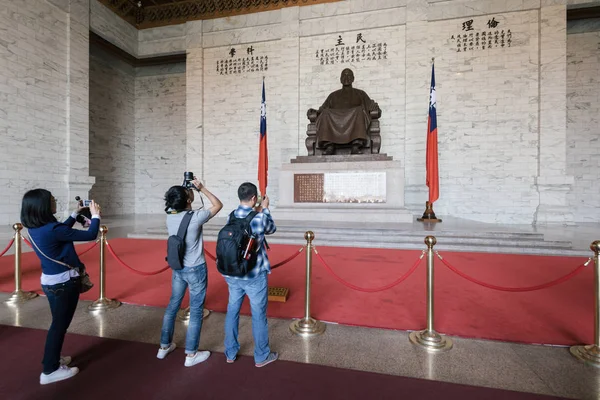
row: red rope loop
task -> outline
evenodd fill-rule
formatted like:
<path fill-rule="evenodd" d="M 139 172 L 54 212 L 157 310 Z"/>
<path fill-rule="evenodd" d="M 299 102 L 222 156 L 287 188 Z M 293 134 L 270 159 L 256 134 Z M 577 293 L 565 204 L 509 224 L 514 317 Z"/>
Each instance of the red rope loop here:
<path fill-rule="evenodd" d="M 31 248 L 33 248 L 32 245 L 27 239 L 23 238 L 23 240 L 25 243 L 27 245 Z"/>
<path fill-rule="evenodd" d="M 401 283 L 409 277 L 417 268 L 423 258 L 425 251 L 423 251 L 421 255 L 411 268 L 403 275 L 397 280 L 385 286 L 377 288 L 362 288 L 349 283 L 345 281 L 336 274 L 327 264 L 314 247 L 315 253 L 317 257 L 321 262 L 328 272 L 339 282 L 348 287 L 355 290 L 363 292 L 368 292 L 370 293 L 382 291 L 389 289 Z"/>
<path fill-rule="evenodd" d="M 167 266 L 157 271 L 151 272 L 146 272 L 137 270 L 129 266 L 122 261 L 116 254 L 108 242 L 106 244 L 107 248 L 110 253 L 116 260 L 116 261 L 124 267 L 137 274 L 146 276 L 157 275 L 169 269 L 171 267 Z"/>
<path fill-rule="evenodd" d="M 534 291 L 548 288 L 564 282 L 572 278 L 578 274 L 588 265 L 591 260 L 591 258 L 585 263 L 578 266 L 572 271 L 564 276 L 546 283 L 534 286 L 517 288 L 504 287 L 490 284 L 478 280 L 460 271 L 447 262 L 437 251 L 436 254 L 445 266 L 458 275 L 467 280 L 484 287 L 495 290 L 509 292 L 523 292 Z"/>
<path fill-rule="evenodd" d="M 301 254 L 301 253 L 304 249 L 304 247 L 302 247 L 289 257 L 282 261 L 278 263 L 271 266 L 271 270 L 279 267 L 291 261 Z M 205 253 L 211 260 L 216 261 L 216 257 L 205 249 L 204 251 Z"/>
<path fill-rule="evenodd" d="M 90 246 L 86 249 L 80 253 L 78 253 L 78 256 L 81 256 L 85 254 L 97 246 L 99 242 L 99 240 L 97 240 Z"/>
<path fill-rule="evenodd" d="M 14 242 L 14 239 L 11 239 L 11 240 L 5 249 L 0 253 L 0 257 L 2 256 L 10 249 Z"/>
<path fill-rule="evenodd" d="M 282 261 L 271 266 L 271 269 L 274 269 L 279 267 L 291 261 L 301 254 L 304 249 L 304 247 L 300 247 L 296 252 L 289 257 Z"/>

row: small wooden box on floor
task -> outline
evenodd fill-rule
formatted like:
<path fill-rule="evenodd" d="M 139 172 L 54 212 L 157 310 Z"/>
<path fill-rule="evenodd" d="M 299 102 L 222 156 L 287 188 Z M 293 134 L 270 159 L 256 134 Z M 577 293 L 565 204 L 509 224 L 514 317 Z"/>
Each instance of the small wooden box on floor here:
<path fill-rule="evenodd" d="M 289 295 L 289 290 L 288 288 L 280 287 L 269 287 L 268 290 L 268 301 L 279 302 L 286 302 Z"/>

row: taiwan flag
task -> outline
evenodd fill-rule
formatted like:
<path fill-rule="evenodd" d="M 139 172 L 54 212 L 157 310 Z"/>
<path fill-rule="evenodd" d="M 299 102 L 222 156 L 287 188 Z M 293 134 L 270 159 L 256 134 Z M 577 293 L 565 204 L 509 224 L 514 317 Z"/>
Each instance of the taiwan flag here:
<path fill-rule="evenodd" d="M 439 184 L 438 161 L 437 123 L 436 108 L 436 93 L 434 67 L 432 63 L 432 72 L 430 94 L 428 124 L 427 136 L 426 159 L 426 184 L 429 189 L 429 201 L 432 205 L 439 197 Z"/>
<path fill-rule="evenodd" d="M 259 190 L 263 198 L 266 194 L 268 174 L 268 159 L 267 136 L 266 104 L 265 87 L 264 79 L 263 77 L 262 96 L 261 108 L 260 127 L 259 152 L 258 173 Z"/>

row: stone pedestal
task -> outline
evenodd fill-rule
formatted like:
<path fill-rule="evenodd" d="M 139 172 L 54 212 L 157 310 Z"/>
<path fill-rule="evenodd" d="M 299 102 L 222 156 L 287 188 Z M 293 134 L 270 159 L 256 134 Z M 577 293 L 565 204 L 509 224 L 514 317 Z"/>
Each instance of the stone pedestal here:
<path fill-rule="evenodd" d="M 277 216 L 279 220 L 376 222 L 412 223 L 414 217 L 404 206 L 404 170 L 399 161 L 393 161 L 390 157 L 380 154 L 373 155 L 339 156 L 327 157 L 298 157 L 288 164 L 283 164 L 279 179 L 279 200 L 276 208 Z M 332 161 L 323 162 L 324 158 Z"/>

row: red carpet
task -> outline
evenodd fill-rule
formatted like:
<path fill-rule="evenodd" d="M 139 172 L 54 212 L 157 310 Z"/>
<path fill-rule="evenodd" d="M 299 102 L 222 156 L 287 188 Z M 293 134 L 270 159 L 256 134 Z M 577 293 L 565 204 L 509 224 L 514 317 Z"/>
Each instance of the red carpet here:
<path fill-rule="evenodd" d="M 436 259 L 435 327 L 439 332 L 460 336 L 519 342 L 567 345 L 593 342 L 593 269 L 591 265 L 573 279 L 552 288 L 533 292 L 519 293 L 499 292 L 478 286 L 454 274 Z M 347 288 L 335 280 L 314 257 L 312 311 L 313 317 L 326 321 L 363 326 L 407 330 L 417 330 L 425 328 L 425 289 L 426 267 L 425 258 L 412 277 L 392 289 L 376 293 L 362 293 Z M 517 287 L 537 285 L 565 275 L 584 262 L 584 258 L 568 257 L 442 252 L 443 257 L 454 266 L 480 280 L 497 285 Z M 372 288 L 389 284 L 405 273 L 414 263 L 421 252 L 383 249 L 334 248 L 318 247 L 320 254 L 339 275 L 355 285 Z M 154 276 L 139 276 L 122 267 L 107 252 L 107 296 L 128 303 L 166 307 L 170 294 L 170 271 Z M 272 272 L 269 285 L 291 288 L 287 303 L 270 303 L 268 313 L 270 317 L 292 318 L 303 317 L 305 266 L 304 252 L 294 260 Z M 125 263 L 140 270 L 154 271 L 164 266 L 165 242 L 152 240 L 114 239 L 109 242 Z M 209 281 L 206 308 L 221 312 L 225 312 L 228 298 L 226 283 L 216 270 L 214 262 L 209 260 Z M 23 290 L 39 290 L 39 262 L 33 253 L 23 255 Z M 14 289 L 13 256 L 0 258 L 0 291 L 10 292 Z M 94 249 L 82 257 L 96 286 L 82 298 L 92 300 L 98 297 L 98 249 Z M 269 255 L 273 264 L 285 259 L 301 246 L 273 245 Z M 207 243 L 207 250 L 214 254 L 215 243 Z M 249 314 L 247 300 L 242 311 Z"/>
<path fill-rule="evenodd" d="M 5 349 L 0 367 L 0 391 L 5 399 L 16 400 L 82 399 L 89 400 L 124 399 L 235 399 L 257 400 L 272 399 L 411 399 L 511 400 L 558 399 L 555 397 L 394 376 L 284 361 L 280 360 L 263 368 L 255 368 L 251 357 L 241 357 L 232 365 L 227 364 L 223 354 L 213 353 L 206 362 L 190 368 L 183 367 L 184 353 L 180 348 L 163 360 L 156 360 L 156 345 L 72 334 L 67 335 L 63 351 L 73 357 L 72 365 L 80 368 L 80 373 L 72 379 L 44 386 L 39 385 L 40 361 L 46 332 L 41 330 L 0 326 L 0 345 Z"/>

